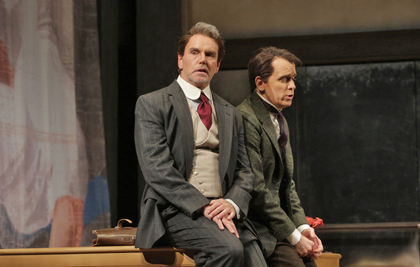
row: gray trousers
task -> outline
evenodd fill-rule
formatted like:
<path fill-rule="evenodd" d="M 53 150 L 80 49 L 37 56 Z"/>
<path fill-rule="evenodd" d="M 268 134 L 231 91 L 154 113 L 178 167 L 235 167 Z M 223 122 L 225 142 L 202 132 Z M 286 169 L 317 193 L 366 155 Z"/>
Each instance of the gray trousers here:
<path fill-rule="evenodd" d="M 194 262 L 197 266 L 222 267 L 265 267 L 267 265 L 257 241 L 257 239 L 247 227 L 241 223 L 236 223 L 237 230 L 240 237 L 239 239 L 227 230 L 220 230 L 215 222 L 211 221 L 205 217 L 201 216 L 194 220 L 182 213 L 172 209 L 172 211 L 165 210 L 162 214 L 162 218 L 167 230 L 167 236 L 172 245 L 181 248 L 194 251 Z"/>

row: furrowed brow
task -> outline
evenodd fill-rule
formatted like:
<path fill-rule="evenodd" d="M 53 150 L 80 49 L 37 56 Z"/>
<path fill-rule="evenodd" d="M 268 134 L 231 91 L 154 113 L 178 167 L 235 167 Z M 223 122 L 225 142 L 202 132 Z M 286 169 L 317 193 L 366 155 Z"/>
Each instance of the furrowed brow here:
<path fill-rule="evenodd" d="M 191 52 L 195 51 L 199 51 L 199 49 L 195 47 L 190 47 L 189 51 Z"/>

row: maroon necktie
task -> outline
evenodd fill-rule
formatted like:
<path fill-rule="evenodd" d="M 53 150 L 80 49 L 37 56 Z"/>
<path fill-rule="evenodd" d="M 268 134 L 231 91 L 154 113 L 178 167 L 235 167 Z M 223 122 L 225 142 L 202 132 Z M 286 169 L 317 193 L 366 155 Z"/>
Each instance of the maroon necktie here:
<path fill-rule="evenodd" d="M 280 134 L 281 134 L 278 140 L 278 144 L 279 143 L 282 155 L 284 157 L 285 146 L 286 146 L 288 139 L 287 134 L 285 130 L 284 122 L 284 118 L 280 110 L 278 113 L 277 117 L 280 127 Z"/>
<path fill-rule="evenodd" d="M 197 109 L 197 111 L 203 123 L 206 127 L 209 130 L 212 124 L 212 110 L 207 98 L 203 92 L 201 92 L 201 96 L 200 96 L 202 103 L 200 103 Z"/>

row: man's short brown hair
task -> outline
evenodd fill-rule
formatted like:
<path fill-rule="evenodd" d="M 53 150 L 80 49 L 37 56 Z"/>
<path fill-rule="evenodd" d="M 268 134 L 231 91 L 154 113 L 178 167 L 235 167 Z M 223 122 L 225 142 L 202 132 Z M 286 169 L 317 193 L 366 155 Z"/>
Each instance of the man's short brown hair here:
<path fill-rule="evenodd" d="M 281 49 L 271 46 L 258 49 L 255 54 L 250 61 L 248 65 L 249 82 L 250 84 L 251 92 L 256 88 L 255 79 L 256 77 L 260 76 L 262 81 L 266 83 L 268 82 L 268 78 L 273 74 L 274 69 L 272 63 L 275 58 L 282 58 L 292 63 L 296 66 L 301 66 L 301 60 L 293 54 L 285 49 Z"/>

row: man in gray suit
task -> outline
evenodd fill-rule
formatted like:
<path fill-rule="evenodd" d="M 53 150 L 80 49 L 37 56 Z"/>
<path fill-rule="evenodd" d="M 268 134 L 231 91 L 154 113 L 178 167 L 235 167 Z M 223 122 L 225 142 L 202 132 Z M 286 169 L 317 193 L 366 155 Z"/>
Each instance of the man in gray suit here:
<path fill-rule="evenodd" d="M 241 115 L 234 107 L 211 91 L 209 84 L 214 74 L 218 72 L 225 51 L 222 37 L 214 26 L 204 23 L 197 23 L 187 34 L 180 39 L 178 49 L 178 66 L 181 74 L 170 86 L 139 97 L 136 107 L 135 138 L 137 154 L 146 185 L 142 199 L 140 220 L 137 233 L 136 248 L 150 248 L 166 239 L 171 245 L 194 251 L 194 259 L 197 266 L 225 267 L 236 266 L 266 266 L 257 238 L 252 226 L 246 217 L 248 209 L 254 177 L 249 167 L 249 163 L 244 144 L 244 132 Z"/>
<path fill-rule="evenodd" d="M 250 205 L 249 217 L 255 226 L 262 242 L 264 255 L 269 267 L 282 266 L 296 267 L 303 266 L 316 266 L 314 260 L 322 254 L 323 248 L 321 241 L 309 225 L 297 194 L 293 180 L 293 158 L 289 140 L 289 133 L 287 122 L 280 111 L 291 105 L 295 88 L 296 66 L 301 64 L 300 60 L 294 55 L 286 50 L 273 47 L 261 48 L 256 55 L 250 60 L 248 67 L 250 84 L 252 91 L 251 95 L 238 106 L 238 110 L 243 114 L 246 145 L 252 169 L 255 175 L 254 188 Z"/>

